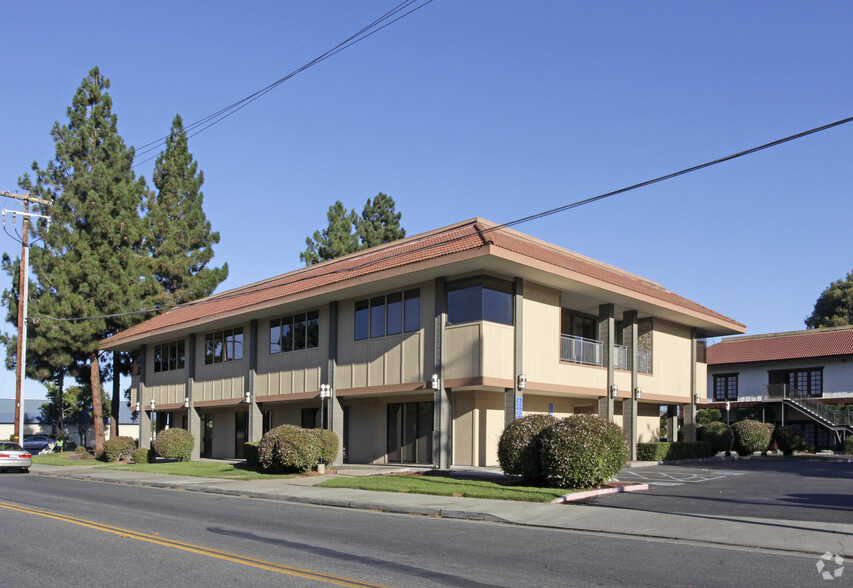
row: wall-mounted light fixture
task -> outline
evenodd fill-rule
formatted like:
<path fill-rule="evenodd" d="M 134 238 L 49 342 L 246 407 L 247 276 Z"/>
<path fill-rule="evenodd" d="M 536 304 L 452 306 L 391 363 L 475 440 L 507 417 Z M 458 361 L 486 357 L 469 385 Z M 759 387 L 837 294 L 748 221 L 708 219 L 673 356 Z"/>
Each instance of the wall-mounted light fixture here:
<path fill-rule="evenodd" d="M 700 400 L 700 396 L 699 393 L 695 393 L 694 396 L 694 402 L 695 404 L 699 404 Z"/>
<path fill-rule="evenodd" d="M 432 388 L 435 392 L 439 390 L 439 380 L 437 374 L 433 374 L 431 380 L 431 384 Z"/>
<path fill-rule="evenodd" d="M 521 373 L 517 377 L 517 388 L 519 391 L 523 391 L 526 387 L 526 374 Z"/>
<path fill-rule="evenodd" d="M 190 400 L 188 396 L 186 398 L 185 396 L 184 406 L 185 408 L 189 408 L 189 400 Z"/>
<path fill-rule="evenodd" d="M 610 398 L 616 398 L 618 394 L 618 385 L 614 384 L 612 385 L 611 385 L 609 390 L 610 396 Z"/>
<path fill-rule="evenodd" d="M 636 400 L 640 400 L 642 395 L 642 388 L 640 387 L 635 387 L 634 390 L 634 399 Z"/>
<path fill-rule="evenodd" d="M 245 401 L 247 404 L 251 403 L 251 393 L 247 391 L 245 394 Z"/>
<path fill-rule="evenodd" d="M 320 397 L 323 398 L 331 398 L 331 386 L 327 384 L 321 384 L 320 389 Z"/>
<path fill-rule="evenodd" d="M 150 408 L 152 412 L 154 412 L 156 407 L 156 404 L 154 399 L 152 398 L 150 402 Z"/>

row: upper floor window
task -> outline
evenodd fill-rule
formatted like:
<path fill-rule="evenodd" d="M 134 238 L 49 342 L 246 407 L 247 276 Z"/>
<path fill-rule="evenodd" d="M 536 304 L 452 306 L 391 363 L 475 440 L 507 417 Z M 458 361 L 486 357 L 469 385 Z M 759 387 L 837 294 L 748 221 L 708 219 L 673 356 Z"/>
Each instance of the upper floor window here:
<path fill-rule="evenodd" d="M 822 396 L 822 374 L 823 368 L 803 368 L 805 369 L 783 370 L 775 370 L 769 372 L 769 384 L 787 384 L 792 387 L 805 394 L 818 397 Z"/>
<path fill-rule="evenodd" d="M 563 308 L 561 315 L 561 334 L 594 340 L 598 340 L 598 323 L 597 319 L 587 316 L 581 314 L 571 310 Z M 616 329 L 617 337 L 620 333 L 620 329 Z"/>
<path fill-rule="evenodd" d="M 473 281 L 466 281 L 454 286 L 450 286 L 447 293 L 447 302 L 448 324 L 454 324 L 479 321 L 489 321 L 509 325 L 513 325 L 512 290 L 512 284 L 489 278 L 481 278 Z"/>
<path fill-rule="evenodd" d="M 182 369 L 185 367 L 185 347 L 184 340 L 179 340 L 168 343 L 160 344 L 154 346 L 154 373 Z"/>
<path fill-rule="evenodd" d="M 294 351 L 319 347 L 319 311 L 315 310 L 306 313 L 302 313 L 270 321 L 270 354 Z"/>
<path fill-rule="evenodd" d="M 735 401 L 738 397 L 738 374 L 726 374 L 724 375 L 714 375 L 714 401 Z"/>
<path fill-rule="evenodd" d="M 417 331 L 420 329 L 420 289 L 413 289 L 374 297 L 355 302 L 355 340 L 360 340 Z"/>
<path fill-rule="evenodd" d="M 213 333 L 209 333 L 205 335 L 205 364 L 214 364 L 243 359 L 243 327 L 237 327 L 237 328 L 220 331 Z"/>

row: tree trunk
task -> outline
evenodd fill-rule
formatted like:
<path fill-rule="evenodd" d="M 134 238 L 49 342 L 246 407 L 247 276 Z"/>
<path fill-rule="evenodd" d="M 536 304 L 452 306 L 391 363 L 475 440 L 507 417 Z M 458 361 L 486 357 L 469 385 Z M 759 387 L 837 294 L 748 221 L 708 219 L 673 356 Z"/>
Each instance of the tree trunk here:
<path fill-rule="evenodd" d="M 119 417 L 121 397 L 120 390 L 120 351 L 113 351 L 113 378 L 111 408 L 110 431 L 110 439 L 115 438 L 119 436 Z"/>
<path fill-rule="evenodd" d="M 100 455 L 103 451 L 104 435 L 103 418 L 102 395 L 98 354 L 95 352 L 90 355 L 90 377 L 92 397 L 93 419 L 94 445 L 94 451 L 96 456 Z"/>

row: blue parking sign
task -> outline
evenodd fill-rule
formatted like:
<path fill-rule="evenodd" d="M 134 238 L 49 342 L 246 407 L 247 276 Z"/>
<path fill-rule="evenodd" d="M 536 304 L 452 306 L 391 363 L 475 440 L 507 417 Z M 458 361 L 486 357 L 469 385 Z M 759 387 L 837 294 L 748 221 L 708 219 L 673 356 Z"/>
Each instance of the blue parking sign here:
<path fill-rule="evenodd" d="M 516 418 L 520 418 L 522 417 L 523 407 L 523 397 L 519 397 L 517 398 L 516 399 Z"/>

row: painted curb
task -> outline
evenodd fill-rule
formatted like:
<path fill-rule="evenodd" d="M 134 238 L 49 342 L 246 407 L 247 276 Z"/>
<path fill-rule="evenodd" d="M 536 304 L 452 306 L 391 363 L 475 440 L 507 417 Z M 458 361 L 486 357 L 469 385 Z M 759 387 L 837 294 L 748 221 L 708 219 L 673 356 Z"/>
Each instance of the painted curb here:
<path fill-rule="evenodd" d="M 551 504 L 561 504 L 609 494 L 649 490 L 649 484 L 630 484 L 632 485 L 621 486 L 613 488 L 607 488 L 567 494 L 552 501 Z"/>

